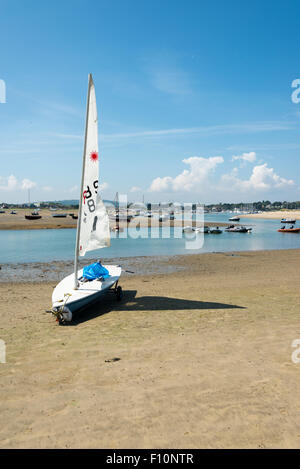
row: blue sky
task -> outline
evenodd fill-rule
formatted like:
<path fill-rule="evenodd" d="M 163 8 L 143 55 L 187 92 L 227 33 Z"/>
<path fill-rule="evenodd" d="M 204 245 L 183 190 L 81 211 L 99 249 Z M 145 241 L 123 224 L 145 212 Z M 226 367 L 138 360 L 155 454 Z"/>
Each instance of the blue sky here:
<path fill-rule="evenodd" d="M 78 198 L 81 164 L 88 73 L 92 72 L 95 83 L 100 121 L 99 129 L 101 162 L 100 175 L 104 198 L 114 197 L 115 192 L 127 193 L 130 200 L 151 200 L 155 201 L 246 202 L 263 199 L 280 200 L 300 200 L 300 105 L 291 101 L 292 81 L 300 77 L 299 31 L 300 1 L 196 1 L 77 0 L 45 1 L 1 0 L 0 5 L 0 79 L 6 83 L 6 103 L 0 103 L 0 201 L 26 202 L 28 186 L 33 200 L 48 200 Z"/>

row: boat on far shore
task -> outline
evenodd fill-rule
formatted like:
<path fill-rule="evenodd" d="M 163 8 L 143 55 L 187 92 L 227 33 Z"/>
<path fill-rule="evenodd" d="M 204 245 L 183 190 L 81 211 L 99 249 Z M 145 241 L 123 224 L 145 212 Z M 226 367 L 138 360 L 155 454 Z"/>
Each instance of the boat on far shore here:
<path fill-rule="evenodd" d="M 25 219 L 30 220 L 34 220 L 43 218 L 42 217 L 42 216 L 38 214 L 33 213 L 30 215 L 25 215 Z"/>
<path fill-rule="evenodd" d="M 229 218 L 229 221 L 239 222 L 240 221 L 240 217 L 236 216 L 232 216 L 234 217 Z"/>

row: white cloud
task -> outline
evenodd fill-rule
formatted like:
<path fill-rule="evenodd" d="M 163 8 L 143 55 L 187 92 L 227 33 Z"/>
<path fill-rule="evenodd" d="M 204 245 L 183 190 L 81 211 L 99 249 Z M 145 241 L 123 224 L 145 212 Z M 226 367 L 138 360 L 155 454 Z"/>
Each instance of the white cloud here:
<path fill-rule="evenodd" d="M 245 191 L 249 190 L 262 191 L 267 190 L 273 188 L 280 188 L 286 186 L 290 186 L 294 185 L 294 181 L 283 178 L 276 174 L 273 168 L 269 168 L 266 163 L 264 164 L 258 165 L 253 168 L 251 176 L 248 180 L 243 180 L 238 178 L 237 171 L 236 167 L 230 174 L 226 174 L 222 176 L 222 182 L 225 183 L 226 187 L 236 190 L 240 190 Z"/>
<path fill-rule="evenodd" d="M 149 191 L 154 192 L 161 192 L 174 191 L 178 192 L 183 191 L 187 192 L 192 191 L 199 192 L 203 184 L 207 184 L 207 178 L 215 169 L 218 165 L 224 162 L 223 156 L 218 156 L 206 158 L 194 156 L 183 160 L 184 163 L 190 166 L 189 170 L 185 169 L 184 171 L 174 178 L 167 176 L 162 178 L 158 177 L 152 181 Z"/>
<path fill-rule="evenodd" d="M 38 185 L 34 182 L 26 178 L 21 181 L 20 183 L 14 175 L 11 175 L 7 177 L 1 177 L 0 175 L 0 190 L 3 191 L 16 191 L 22 189 L 31 189 L 37 186 Z"/>
<path fill-rule="evenodd" d="M 252 151 L 248 153 L 244 153 L 241 155 L 235 155 L 232 157 L 232 161 L 239 160 L 248 161 L 246 162 L 251 162 L 253 163 L 256 159 L 256 153 Z"/>
<path fill-rule="evenodd" d="M 27 189 L 31 189 L 35 187 L 36 187 L 37 184 L 34 182 L 28 179 L 23 179 L 21 188 L 24 189 L 29 190 Z"/>
<path fill-rule="evenodd" d="M 66 192 L 72 193 L 77 192 L 79 189 L 77 185 L 73 186 Z"/>
<path fill-rule="evenodd" d="M 15 190 L 17 187 L 17 180 L 15 176 L 13 175 L 8 176 L 10 177 L 1 177 L 0 175 L 0 190 L 4 190 L 8 191 Z"/>
<path fill-rule="evenodd" d="M 291 187 L 296 184 L 293 180 L 282 177 L 275 172 L 274 168 L 270 168 L 267 163 L 261 164 L 257 164 L 253 167 L 248 179 L 241 179 L 239 176 L 239 169 L 235 166 L 229 174 L 224 174 L 218 179 L 211 177 L 217 168 L 225 162 L 223 156 L 217 156 L 205 158 L 195 156 L 182 160 L 189 168 L 184 170 L 175 177 L 167 176 L 155 178 L 152 182 L 149 189 L 150 192 L 164 193 L 179 192 L 193 193 L 197 194 L 202 193 L 206 198 L 210 193 L 214 196 L 221 197 L 230 191 L 236 195 L 254 192 L 263 192 L 276 189 Z M 234 160 L 250 161 L 253 162 L 257 159 L 255 152 L 250 152 L 235 156 Z"/>
<path fill-rule="evenodd" d="M 172 178 L 170 177 L 162 177 L 164 178 L 156 177 L 152 182 L 149 190 L 151 191 L 149 192 L 165 192 L 171 189 L 172 182 Z"/>
<path fill-rule="evenodd" d="M 51 186 L 44 186 L 43 189 L 44 191 L 49 192 L 53 191 L 53 187 Z"/>
<path fill-rule="evenodd" d="M 130 192 L 132 193 L 136 192 L 140 192 L 142 190 L 141 188 L 137 186 L 133 186 L 132 188 L 131 186 Z"/>

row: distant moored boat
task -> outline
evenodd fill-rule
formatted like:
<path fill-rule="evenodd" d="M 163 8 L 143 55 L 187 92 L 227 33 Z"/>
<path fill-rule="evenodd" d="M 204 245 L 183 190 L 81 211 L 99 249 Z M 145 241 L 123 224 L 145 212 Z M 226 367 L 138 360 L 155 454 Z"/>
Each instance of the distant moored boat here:
<path fill-rule="evenodd" d="M 285 218 L 281 219 L 281 223 L 289 223 L 294 224 L 296 223 L 296 219 L 286 218 L 287 219 L 283 219 Z"/>
<path fill-rule="evenodd" d="M 294 233 L 298 233 L 300 232 L 300 228 L 284 228 L 286 227 L 278 229 L 278 232 L 283 232 Z"/>
<path fill-rule="evenodd" d="M 240 226 L 230 225 L 225 229 L 226 232 L 243 233 L 251 233 L 252 229 L 253 228 L 248 228 L 244 226 Z"/>
<path fill-rule="evenodd" d="M 216 228 L 211 228 L 210 231 L 211 234 L 221 234 L 222 232 L 221 228 L 220 230 L 219 227 L 214 227 Z"/>
<path fill-rule="evenodd" d="M 32 214 L 30 215 L 25 215 L 25 219 L 30 220 L 34 220 L 43 218 L 41 217 L 43 216 L 36 214 Z"/>

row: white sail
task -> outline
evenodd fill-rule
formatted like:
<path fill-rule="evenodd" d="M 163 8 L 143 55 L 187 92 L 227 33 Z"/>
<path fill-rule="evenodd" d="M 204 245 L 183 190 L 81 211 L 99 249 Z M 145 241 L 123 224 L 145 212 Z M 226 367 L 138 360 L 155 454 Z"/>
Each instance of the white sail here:
<path fill-rule="evenodd" d="M 99 172 L 98 133 L 98 121 L 95 90 L 94 84 L 91 75 L 89 75 L 89 80 L 86 124 L 85 141 L 85 145 L 83 159 L 83 165 L 82 182 L 80 198 L 80 211 L 78 221 L 78 225 L 76 255 L 83 256 L 88 251 L 110 246 L 109 218 L 105 207 L 101 199 L 98 188 Z"/>
<path fill-rule="evenodd" d="M 55 288 L 52 295 L 52 312 L 60 323 L 71 322 L 74 313 L 80 312 L 90 304 L 101 299 L 104 293 L 110 290 L 115 292 L 118 300 L 122 299 L 122 289 L 118 282 L 123 268 L 116 265 L 103 265 L 108 275 L 91 278 L 87 278 L 84 268 L 78 268 L 78 255 L 82 256 L 88 251 L 108 246 L 110 242 L 109 221 L 105 207 L 98 192 L 98 134 L 96 101 L 94 84 L 90 74 L 89 79 L 84 147 L 82 175 L 75 254 L 74 273 L 61 280 Z M 101 266 L 96 264 L 99 269 Z"/>

